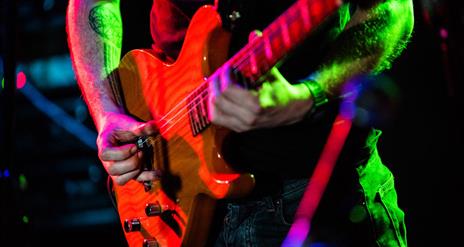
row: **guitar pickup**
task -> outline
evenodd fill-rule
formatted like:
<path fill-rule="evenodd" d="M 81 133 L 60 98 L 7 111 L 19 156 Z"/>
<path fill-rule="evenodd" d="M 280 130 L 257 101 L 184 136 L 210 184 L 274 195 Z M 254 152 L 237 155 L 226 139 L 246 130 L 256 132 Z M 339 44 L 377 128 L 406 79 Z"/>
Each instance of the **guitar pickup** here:
<path fill-rule="evenodd" d="M 208 118 L 207 97 L 206 87 L 201 87 L 195 91 L 188 97 L 187 106 L 188 115 L 192 133 L 193 137 L 197 135 L 207 128 L 211 124 Z"/>

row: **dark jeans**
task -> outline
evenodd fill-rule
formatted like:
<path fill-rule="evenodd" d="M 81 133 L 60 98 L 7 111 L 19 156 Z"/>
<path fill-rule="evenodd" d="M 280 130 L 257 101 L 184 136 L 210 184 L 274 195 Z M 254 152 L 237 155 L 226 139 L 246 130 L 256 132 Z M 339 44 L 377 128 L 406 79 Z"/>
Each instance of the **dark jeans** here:
<path fill-rule="evenodd" d="M 307 246 L 322 247 L 365 247 L 369 246 L 386 247 L 407 247 L 406 232 L 403 211 L 398 207 L 393 175 L 382 163 L 376 149 L 366 162 L 361 163 L 353 173 L 355 181 L 351 180 L 352 187 L 343 185 L 336 189 L 328 187 L 312 223 L 312 230 L 307 242 Z M 256 199 L 239 202 L 228 203 L 223 225 L 215 244 L 216 247 L 229 246 L 267 246 L 280 246 L 290 228 L 295 213 L 307 184 L 307 179 L 295 179 L 291 180 L 284 180 L 281 193 L 276 196 L 266 196 Z M 335 173 L 331 180 L 333 184 L 337 184 L 338 177 Z"/>
<path fill-rule="evenodd" d="M 306 187 L 307 181 L 305 178 L 300 180 L 289 180 L 284 182 L 282 193 L 279 197 L 266 196 L 262 198 L 241 203 L 227 203 L 227 213 L 224 219 L 224 224 L 215 246 L 279 246 L 285 237 L 291 225 L 292 219 L 298 205 L 301 197 Z"/>

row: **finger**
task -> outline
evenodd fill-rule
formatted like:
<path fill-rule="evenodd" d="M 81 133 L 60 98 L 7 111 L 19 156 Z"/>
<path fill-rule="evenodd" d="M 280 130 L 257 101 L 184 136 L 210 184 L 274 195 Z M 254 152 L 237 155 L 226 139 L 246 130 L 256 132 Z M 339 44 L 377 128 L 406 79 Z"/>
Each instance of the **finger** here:
<path fill-rule="evenodd" d="M 124 144 L 126 145 L 118 146 L 110 146 L 104 147 L 99 156 L 101 160 L 106 161 L 119 161 L 124 160 L 130 157 L 136 153 L 137 152 L 137 148 L 135 144 Z"/>
<path fill-rule="evenodd" d="M 231 86 L 230 88 L 223 93 L 223 96 L 228 99 L 228 100 L 241 107 L 246 109 L 251 112 L 256 114 L 261 112 L 262 109 L 260 105 L 259 98 L 258 96 L 247 90 L 240 88 L 236 86 Z"/>
<path fill-rule="evenodd" d="M 216 106 L 223 114 L 233 118 L 236 118 L 240 121 L 247 126 L 249 126 L 253 124 L 256 120 L 257 115 L 252 111 L 243 106 L 238 105 L 229 100 L 225 97 L 219 96 L 216 101 Z"/>
<path fill-rule="evenodd" d="M 114 162 L 107 167 L 107 170 L 110 175 L 121 175 L 132 171 L 140 168 L 140 161 L 142 152 L 139 152 L 138 155 L 134 155 L 127 159 L 122 161 Z"/>
<path fill-rule="evenodd" d="M 276 106 L 276 103 L 274 99 L 274 95 L 272 87 L 270 83 L 268 82 L 264 82 L 266 83 L 263 83 L 260 90 L 259 91 L 259 102 L 260 106 L 264 109 L 267 109 L 272 108 Z"/>
<path fill-rule="evenodd" d="M 140 172 L 140 170 L 135 170 L 128 173 L 121 175 L 111 176 L 114 182 L 119 185 L 123 185 L 127 183 L 128 181 L 137 176 Z"/>
<path fill-rule="evenodd" d="M 144 171 L 138 175 L 136 180 L 140 182 L 147 181 L 159 180 L 161 177 L 161 176 L 160 172 L 156 171 Z"/>
<path fill-rule="evenodd" d="M 156 125 L 154 120 L 152 120 L 145 123 L 143 123 L 139 125 L 133 130 L 132 131 L 133 134 L 139 137 L 140 136 L 149 136 L 158 133 L 158 129 Z"/>
<path fill-rule="evenodd" d="M 215 118 L 212 121 L 214 124 L 225 127 L 232 130 L 236 132 L 242 132 L 250 129 L 250 127 L 238 119 L 234 117 L 231 117 L 223 113 L 220 109 L 216 108 L 215 107 L 214 114 Z"/>
<path fill-rule="evenodd" d="M 133 131 L 125 130 L 114 130 L 113 135 L 113 139 L 121 143 L 134 142 L 137 137 L 138 136 L 134 134 Z"/>

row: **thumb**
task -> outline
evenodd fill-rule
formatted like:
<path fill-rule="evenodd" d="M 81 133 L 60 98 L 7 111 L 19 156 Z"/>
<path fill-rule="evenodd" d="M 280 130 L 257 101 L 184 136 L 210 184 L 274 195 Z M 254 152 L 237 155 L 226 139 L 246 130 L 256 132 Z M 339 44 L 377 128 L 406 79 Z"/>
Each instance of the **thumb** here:
<path fill-rule="evenodd" d="M 156 125 L 154 120 L 150 120 L 150 121 L 143 123 L 137 126 L 136 127 L 132 132 L 135 136 L 149 136 L 158 133 L 158 129 Z"/>

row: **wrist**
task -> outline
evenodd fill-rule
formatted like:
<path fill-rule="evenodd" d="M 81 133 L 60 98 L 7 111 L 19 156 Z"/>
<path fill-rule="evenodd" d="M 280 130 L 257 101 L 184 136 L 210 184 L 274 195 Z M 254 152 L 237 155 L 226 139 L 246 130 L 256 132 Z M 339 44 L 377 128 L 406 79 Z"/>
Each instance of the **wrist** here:
<path fill-rule="evenodd" d="M 122 113 L 118 111 L 105 111 L 103 112 L 99 112 L 94 118 L 94 122 L 96 126 L 97 131 L 100 132 L 104 129 L 109 125 L 113 123 L 118 121 L 118 119 L 120 120 Z"/>
<path fill-rule="evenodd" d="M 319 108 L 328 103 L 328 99 L 326 93 L 317 81 L 309 79 L 306 79 L 299 82 L 306 87 L 309 92 L 312 103 L 312 105 L 307 114 L 308 118 L 309 117 L 315 113 Z"/>

